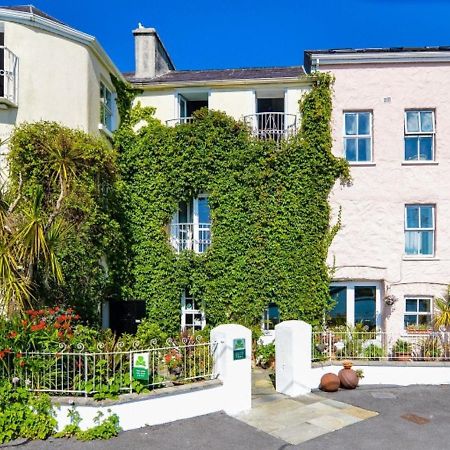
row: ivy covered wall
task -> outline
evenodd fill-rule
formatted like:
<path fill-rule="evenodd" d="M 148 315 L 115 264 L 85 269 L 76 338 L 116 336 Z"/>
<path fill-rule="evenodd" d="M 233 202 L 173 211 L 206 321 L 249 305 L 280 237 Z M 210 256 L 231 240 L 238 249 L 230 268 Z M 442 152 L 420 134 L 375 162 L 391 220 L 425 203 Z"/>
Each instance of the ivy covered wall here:
<path fill-rule="evenodd" d="M 123 269 L 128 281 L 122 288 L 123 297 L 146 300 L 149 318 L 171 333 L 179 329 L 181 293 L 188 286 L 192 294 L 203 301 L 207 322 L 212 325 L 229 321 L 250 325 L 258 323 L 265 307 L 272 301 L 279 306 L 282 320 L 301 318 L 311 323 L 318 323 L 329 306 L 329 269 L 326 265 L 327 250 L 336 229 L 330 225 L 329 193 L 337 179 L 347 179 L 349 175 L 346 162 L 332 155 L 330 122 L 332 106 L 332 77 L 323 73 L 312 80 L 313 88 L 301 101 L 302 126 L 298 135 L 281 145 L 252 138 L 246 126 L 219 112 L 204 110 L 197 112 L 193 123 L 168 128 L 152 117 L 152 109 L 137 107 L 132 110 L 116 135 L 116 143 L 119 149 L 121 174 L 120 190 L 123 206 L 122 227 L 129 246 L 129 253 L 123 257 Z M 212 244 L 205 254 L 197 255 L 187 250 L 178 256 L 169 244 L 168 225 L 181 200 L 187 201 L 202 192 L 208 193 L 212 222 Z M 132 127 L 139 123 L 140 128 L 134 132 Z"/>

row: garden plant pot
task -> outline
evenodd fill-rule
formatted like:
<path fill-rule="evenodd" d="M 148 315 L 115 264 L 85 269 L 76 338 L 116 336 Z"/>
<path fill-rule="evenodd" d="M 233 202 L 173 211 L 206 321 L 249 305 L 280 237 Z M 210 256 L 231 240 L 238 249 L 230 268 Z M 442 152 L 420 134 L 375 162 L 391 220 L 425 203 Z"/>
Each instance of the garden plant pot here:
<path fill-rule="evenodd" d="M 332 373 L 327 373 L 321 377 L 321 379 L 319 387 L 322 391 L 329 392 L 336 392 L 339 388 L 340 384 L 340 380 L 338 376 Z"/>
<path fill-rule="evenodd" d="M 353 369 L 344 367 L 344 368 L 339 371 L 338 375 L 340 382 L 340 386 L 346 389 L 354 389 L 358 386 L 359 380 L 359 379 L 356 373 Z"/>
<path fill-rule="evenodd" d="M 409 353 L 397 353 L 396 351 L 395 355 L 394 360 L 399 361 L 404 361 L 402 362 L 411 361 L 412 357 L 413 356 Z"/>

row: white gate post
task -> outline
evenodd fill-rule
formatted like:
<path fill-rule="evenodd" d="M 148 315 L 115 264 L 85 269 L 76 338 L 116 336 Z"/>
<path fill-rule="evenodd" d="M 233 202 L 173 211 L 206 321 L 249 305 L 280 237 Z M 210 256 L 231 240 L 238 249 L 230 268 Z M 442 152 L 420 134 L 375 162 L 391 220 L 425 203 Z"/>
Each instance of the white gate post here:
<path fill-rule="evenodd" d="M 227 414 L 236 414 L 242 411 L 251 409 L 251 331 L 244 326 L 232 324 L 220 325 L 212 330 L 210 336 L 212 342 L 217 344 L 214 354 L 214 374 L 218 379 L 222 381 L 224 390 L 224 409 Z"/>
<path fill-rule="evenodd" d="M 306 394 L 311 392 L 310 385 L 311 373 L 311 355 L 312 327 L 305 322 L 292 320 L 283 322 L 275 326 L 276 334 L 275 344 L 276 362 L 276 390 L 281 393 L 293 397 Z"/>

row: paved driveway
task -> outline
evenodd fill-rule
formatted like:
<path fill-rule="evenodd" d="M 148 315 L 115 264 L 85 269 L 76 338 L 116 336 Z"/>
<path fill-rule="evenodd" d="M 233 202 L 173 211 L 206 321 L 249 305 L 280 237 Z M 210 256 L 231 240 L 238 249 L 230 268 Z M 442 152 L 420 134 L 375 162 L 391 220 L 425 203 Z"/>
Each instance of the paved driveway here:
<path fill-rule="evenodd" d="M 237 420 L 220 413 L 158 426 L 122 433 L 118 438 L 105 442 L 84 443 L 62 440 L 50 440 L 46 442 L 33 442 L 9 448 L 32 450 L 56 449 L 141 450 L 147 449 L 158 450 L 229 450 L 238 449 L 247 450 L 315 449 L 319 450 L 336 449 L 368 450 L 373 449 L 389 450 L 394 449 L 429 450 L 450 448 L 450 386 L 418 386 L 398 388 L 360 388 L 354 391 L 342 391 L 332 394 L 319 394 L 335 400 L 379 412 L 378 416 L 346 427 L 294 447 L 279 439 L 275 438 Z"/>
<path fill-rule="evenodd" d="M 378 416 L 357 424 L 342 429 L 302 444 L 298 448 L 311 450 L 336 449 L 350 448 L 357 450 L 367 450 L 374 449 L 389 450 L 393 449 L 398 450 L 425 450 L 446 449 L 450 448 L 450 385 L 440 386 L 417 386 L 397 388 L 379 388 L 371 389 L 363 388 L 353 391 L 341 391 L 331 394 L 319 394 L 357 406 L 380 412 Z"/>

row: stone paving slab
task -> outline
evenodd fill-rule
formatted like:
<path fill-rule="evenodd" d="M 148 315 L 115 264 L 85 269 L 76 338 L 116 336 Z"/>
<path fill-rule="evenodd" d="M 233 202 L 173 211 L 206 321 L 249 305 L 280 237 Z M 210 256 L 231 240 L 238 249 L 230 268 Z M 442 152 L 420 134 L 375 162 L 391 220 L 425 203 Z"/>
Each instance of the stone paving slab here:
<path fill-rule="evenodd" d="M 311 394 L 292 398 L 276 393 L 267 372 L 256 369 L 253 376 L 252 409 L 236 416 L 237 419 L 257 429 L 293 445 L 299 444 L 331 432 L 376 416 L 376 412 L 366 410 L 352 405 L 319 395 Z"/>

